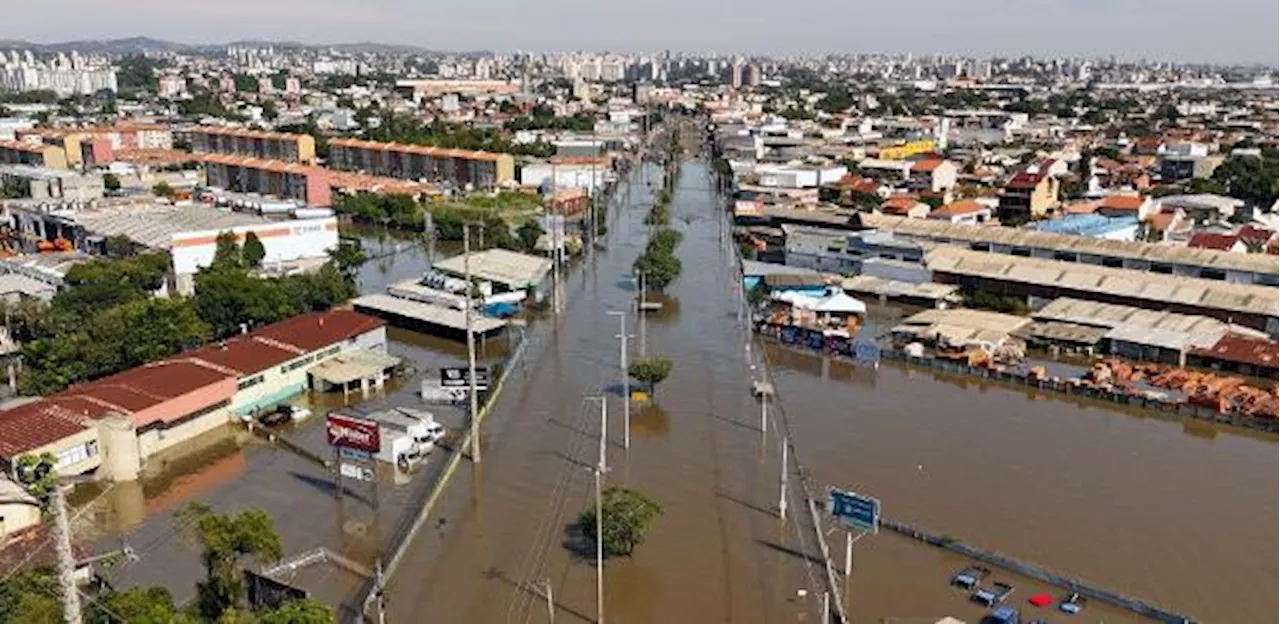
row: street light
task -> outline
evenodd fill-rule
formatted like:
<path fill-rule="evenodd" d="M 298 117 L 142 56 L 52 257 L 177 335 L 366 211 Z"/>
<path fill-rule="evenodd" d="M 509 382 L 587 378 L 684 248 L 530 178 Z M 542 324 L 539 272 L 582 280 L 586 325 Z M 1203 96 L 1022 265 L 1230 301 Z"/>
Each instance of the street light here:
<path fill-rule="evenodd" d="M 626 310 L 611 310 L 606 313 L 620 318 L 620 332 L 617 336 L 620 340 L 620 373 L 622 380 L 624 416 L 624 448 L 629 450 L 630 434 L 630 393 L 627 348 L 627 341 L 629 336 L 626 332 Z"/>

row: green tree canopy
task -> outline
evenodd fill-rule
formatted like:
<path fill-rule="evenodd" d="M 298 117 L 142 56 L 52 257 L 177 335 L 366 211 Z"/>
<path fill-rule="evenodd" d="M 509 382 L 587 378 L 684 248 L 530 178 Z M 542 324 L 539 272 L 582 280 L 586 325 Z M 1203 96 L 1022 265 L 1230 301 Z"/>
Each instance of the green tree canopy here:
<path fill-rule="evenodd" d="M 654 387 L 667 379 L 673 368 L 673 364 L 671 360 L 663 358 L 648 358 L 634 361 L 629 368 L 629 375 L 636 380 Z"/>
<path fill-rule="evenodd" d="M 652 523 L 663 511 L 659 504 L 638 491 L 620 487 L 610 487 L 603 491 L 601 499 L 600 528 L 602 550 L 605 557 L 630 556 L 636 547 L 641 544 Z M 579 515 L 577 524 L 582 533 L 594 547 L 596 540 L 596 513 L 593 505 Z"/>
<path fill-rule="evenodd" d="M 244 265 L 251 268 L 256 268 L 260 267 L 265 256 L 266 252 L 264 245 L 252 230 L 246 233 L 241 255 Z"/>
<path fill-rule="evenodd" d="M 171 198 L 175 196 L 175 190 L 166 181 L 161 181 L 154 185 L 152 189 L 153 194 L 159 197 Z"/>
<path fill-rule="evenodd" d="M 186 528 L 202 548 L 201 558 L 207 576 L 197 584 L 197 602 L 201 618 L 212 620 L 220 618 L 239 607 L 244 599 L 245 586 L 241 567 L 243 559 L 251 558 L 263 563 L 278 560 L 282 554 L 280 538 L 269 515 L 262 510 L 252 509 L 230 514 L 216 514 L 205 503 L 191 502 L 175 514 L 180 524 Z"/>
<path fill-rule="evenodd" d="M 1280 167 L 1274 151 L 1265 154 L 1261 157 L 1250 155 L 1234 155 L 1227 158 L 1214 172 L 1212 178 L 1221 184 L 1225 189 L 1227 194 L 1255 206 L 1268 207 L 1276 201 Z"/>

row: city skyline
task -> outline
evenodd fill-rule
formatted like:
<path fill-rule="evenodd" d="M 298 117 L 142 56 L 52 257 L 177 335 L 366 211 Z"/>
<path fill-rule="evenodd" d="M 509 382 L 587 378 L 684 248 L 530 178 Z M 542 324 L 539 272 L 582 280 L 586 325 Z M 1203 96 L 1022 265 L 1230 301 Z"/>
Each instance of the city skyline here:
<path fill-rule="evenodd" d="M 631 53 L 669 50 L 693 53 L 796 55 L 880 53 L 926 55 L 1116 57 L 1128 60 L 1276 65 L 1277 36 L 1273 26 L 1280 17 L 1280 6 L 1257 0 L 1224 0 L 1211 6 L 1186 0 L 1088 0 L 1076 3 L 1054 0 L 1033 8 L 1004 0 L 978 0 L 962 5 L 931 0 L 921 0 L 910 13 L 886 6 L 857 7 L 823 0 L 810 4 L 788 24 L 775 5 L 749 0 L 726 7 L 659 0 L 641 5 L 603 5 L 575 0 L 550 0 L 535 6 L 500 0 L 495 5 L 450 7 L 446 19 L 434 20 L 429 6 L 410 7 L 388 0 L 357 5 L 329 0 L 284 0 L 267 4 L 230 0 L 214 5 L 189 5 L 147 0 L 121 0 L 109 10 L 71 0 L 50 0 L 8 17 L 0 38 L 45 44 L 142 36 L 192 44 L 215 44 L 247 40 L 287 41 L 315 45 L 371 42 L 445 51 L 491 50 L 496 52 L 593 50 Z"/>

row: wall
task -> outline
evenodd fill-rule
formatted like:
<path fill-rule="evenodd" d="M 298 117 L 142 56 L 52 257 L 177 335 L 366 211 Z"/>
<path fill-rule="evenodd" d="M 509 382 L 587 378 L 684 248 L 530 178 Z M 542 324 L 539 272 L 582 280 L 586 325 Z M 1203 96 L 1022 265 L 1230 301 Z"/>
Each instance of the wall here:
<path fill-rule="evenodd" d="M 371 349 L 385 352 L 387 342 L 385 326 L 334 345 L 327 346 L 261 372 L 244 376 L 241 380 L 262 376 L 262 381 L 236 392 L 230 407 L 231 413 L 238 416 L 247 414 L 257 409 L 279 404 L 306 390 L 308 382 L 308 371 L 317 364 L 328 360 L 341 353 L 364 349 Z M 284 371 L 291 363 L 304 360 L 312 357 L 311 363 Z M 338 351 L 332 351 L 333 347 L 338 347 Z"/>
<path fill-rule="evenodd" d="M 191 414 L 205 409 L 209 406 L 228 400 L 234 395 L 236 388 L 236 378 L 228 377 L 148 408 L 132 413 L 132 419 L 135 426 L 141 429 L 156 422 L 176 422 Z"/>
<path fill-rule="evenodd" d="M 8 503 L 0 502 L 0 544 L 10 534 L 40 524 L 41 520 L 41 510 L 40 506 L 23 503 Z"/>
<path fill-rule="evenodd" d="M 138 448 L 144 464 L 147 458 L 169 447 L 191 439 L 229 422 L 231 415 L 228 400 L 212 408 L 208 409 L 196 416 L 169 426 L 158 424 L 144 431 L 140 429 L 138 436 Z"/>
<path fill-rule="evenodd" d="M 266 249 L 264 264 L 292 261 L 300 259 L 325 257 L 338 243 L 338 229 L 336 217 L 319 219 L 283 221 L 251 226 L 231 228 L 241 243 L 246 233 L 253 230 Z M 220 231 L 209 230 L 176 234 L 172 238 L 173 267 L 176 274 L 191 274 L 212 263 L 216 247 L 216 238 Z"/>
<path fill-rule="evenodd" d="M 60 465 L 56 468 L 59 474 L 65 476 L 83 474 L 96 469 L 101 463 L 101 457 L 99 441 L 99 433 L 97 427 L 89 427 L 83 431 L 41 447 L 33 449 L 26 454 L 33 455 L 40 455 L 47 452 L 57 457 L 63 452 L 78 446 L 86 446 L 91 454 L 81 461 L 68 465 Z"/>

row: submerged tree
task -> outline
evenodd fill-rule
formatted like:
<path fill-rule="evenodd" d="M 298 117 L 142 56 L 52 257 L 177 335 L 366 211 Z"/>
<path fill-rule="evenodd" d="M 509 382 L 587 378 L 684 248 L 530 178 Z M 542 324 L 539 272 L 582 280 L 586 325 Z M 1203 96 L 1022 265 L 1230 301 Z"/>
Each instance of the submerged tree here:
<path fill-rule="evenodd" d="M 651 390 L 668 378 L 673 368 L 673 364 L 671 360 L 663 358 L 649 358 L 635 361 L 629 366 L 629 375 L 636 380 L 649 385 Z"/>
<path fill-rule="evenodd" d="M 630 556 L 636 547 L 642 543 L 651 523 L 663 512 L 660 505 L 640 492 L 626 488 L 610 487 L 602 492 L 601 502 L 600 529 L 602 550 L 605 557 Z M 593 505 L 579 515 L 577 526 L 593 547 L 596 542 L 596 512 Z"/>
<path fill-rule="evenodd" d="M 217 514 L 205 503 L 191 502 L 176 514 L 179 523 L 187 528 L 203 549 L 201 557 L 207 577 L 197 584 L 197 605 L 202 618 L 212 620 L 222 618 L 229 612 L 234 613 L 244 599 L 245 586 L 241 563 L 242 558 L 251 557 L 261 562 L 278 560 L 282 553 L 280 538 L 269 515 L 262 510 L 252 509 L 232 514 Z"/>

